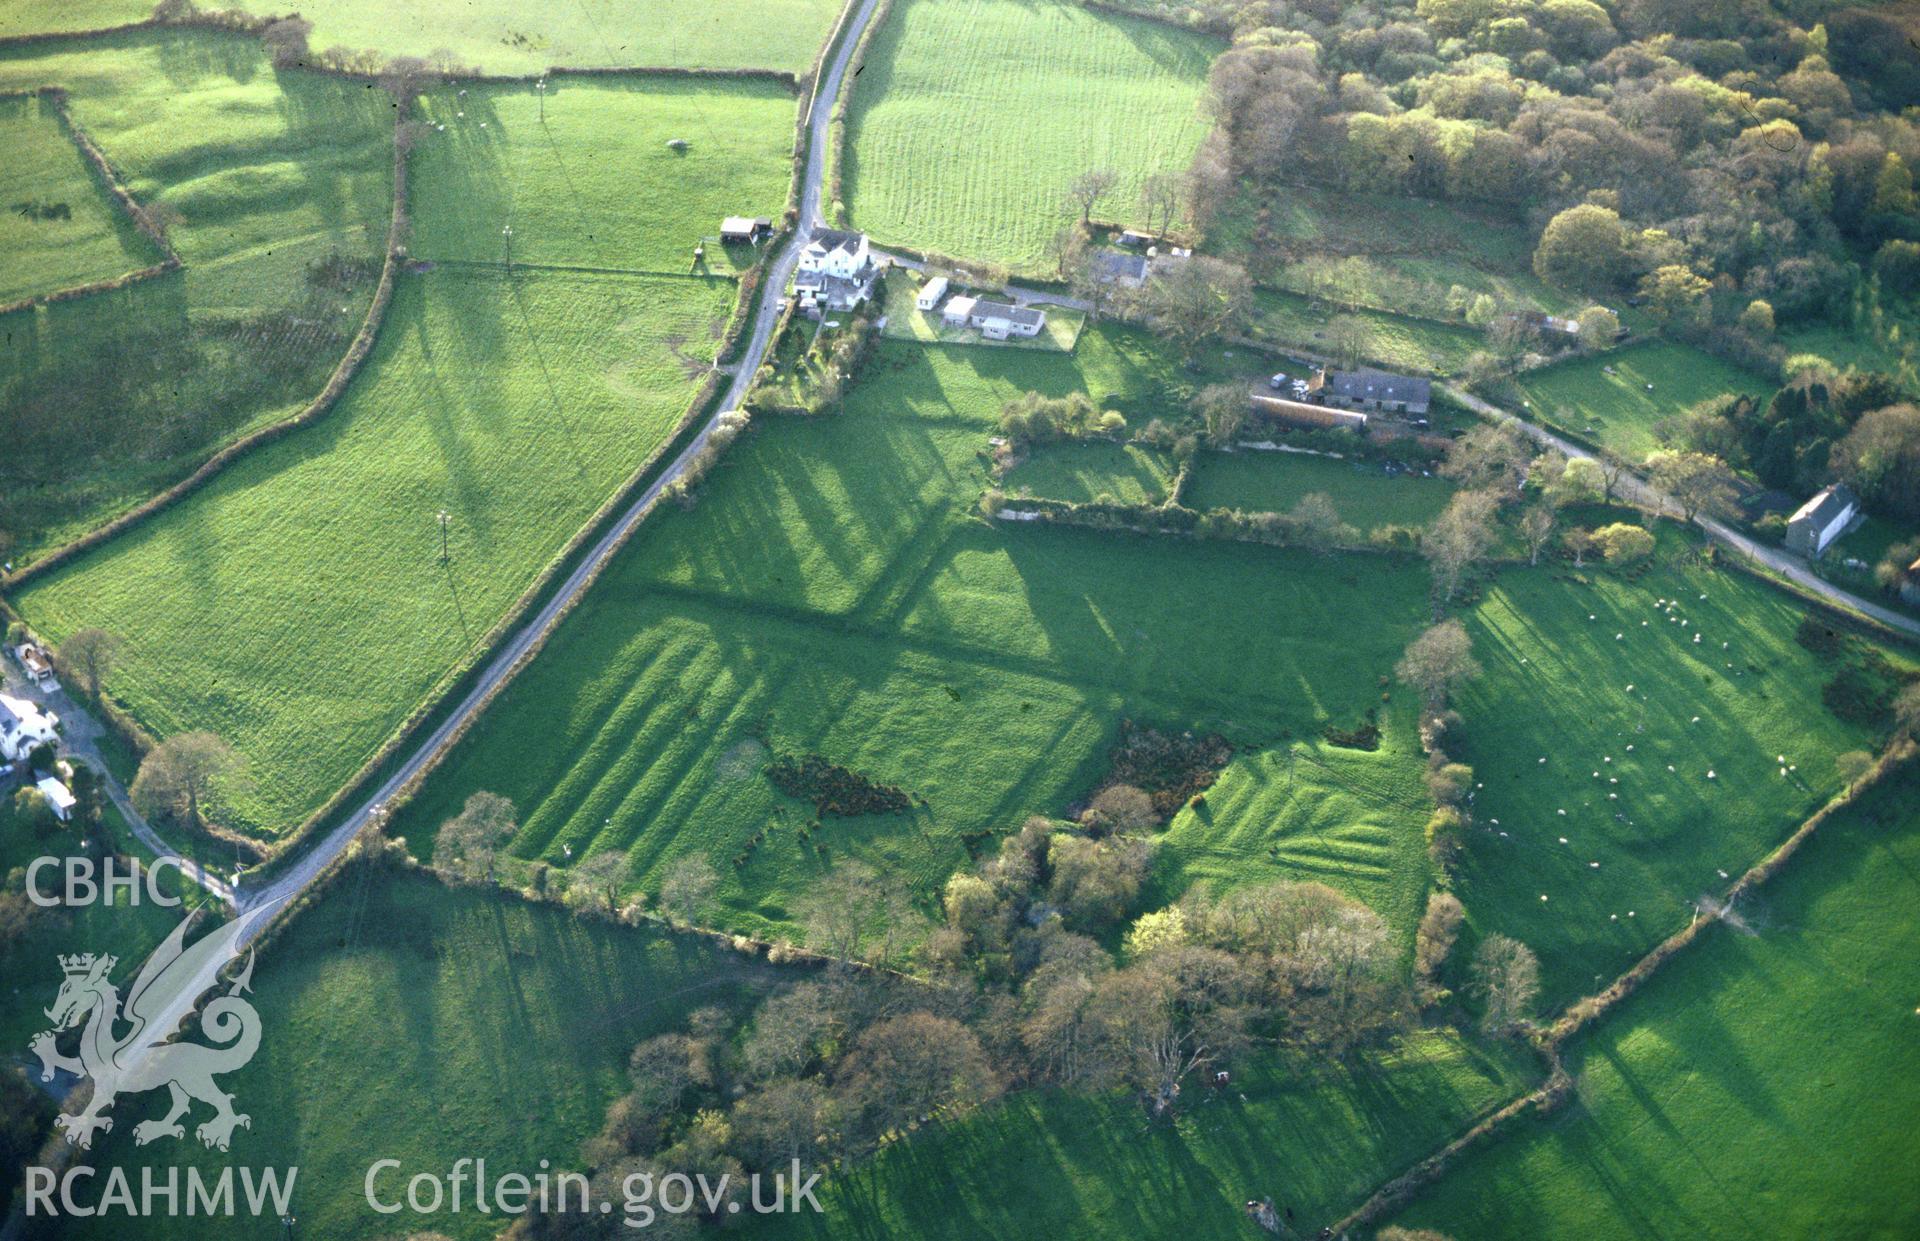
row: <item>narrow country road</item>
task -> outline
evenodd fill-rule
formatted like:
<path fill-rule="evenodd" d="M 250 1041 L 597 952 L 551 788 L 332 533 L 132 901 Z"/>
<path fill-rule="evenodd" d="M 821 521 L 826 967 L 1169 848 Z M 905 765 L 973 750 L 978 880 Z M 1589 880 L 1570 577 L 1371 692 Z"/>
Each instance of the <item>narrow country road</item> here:
<path fill-rule="evenodd" d="M 541 609 L 512 636 L 487 665 L 470 691 L 377 789 L 313 846 L 256 890 L 242 880 L 234 907 L 246 924 L 235 946 L 244 949 L 272 920 L 272 914 L 298 897 L 398 790 L 437 760 L 456 732 L 478 712 L 489 695 L 512 675 L 519 661 L 542 642 L 631 531 L 644 519 L 667 486 L 682 476 L 706 444 L 722 413 L 739 407 L 761 363 L 779 315 L 780 296 L 798 254 L 821 225 L 821 201 L 833 111 L 855 50 L 879 1 L 863 0 L 813 99 L 798 221 L 790 240 L 769 267 L 749 340 L 722 402 L 697 436 L 594 545 Z M 199 997 L 217 983 L 219 963 L 184 981 L 168 998 L 151 1028 L 172 1029 L 194 1009 Z"/>
<path fill-rule="evenodd" d="M 1761 544 L 1721 522 L 1702 515 L 1694 521 L 1713 538 L 1830 602 L 1860 613 L 1904 633 L 1920 636 L 1920 621 L 1854 595 L 1813 574 L 1800 559 L 1780 549 Z M 1442 391 L 1480 416 L 1511 424 L 1542 445 L 1557 450 L 1569 458 L 1593 456 L 1590 451 L 1536 424 L 1450 384 L 1441 384 Z M 1680 506 L 1640 476 L 1628 471 L 1623 473 L 1615 490 L 1637 505 L 1665 513 L 1680 510 Z"/>

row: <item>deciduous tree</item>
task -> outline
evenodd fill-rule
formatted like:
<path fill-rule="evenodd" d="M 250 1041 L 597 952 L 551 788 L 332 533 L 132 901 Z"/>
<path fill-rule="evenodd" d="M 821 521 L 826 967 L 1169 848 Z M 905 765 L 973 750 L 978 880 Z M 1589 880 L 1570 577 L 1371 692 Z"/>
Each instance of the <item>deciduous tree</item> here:
<path fill-rule="evenodd" d="M 135 805 L 148 816 L 172 815 L 179 816 L 190 829 L 204 826 L 203 808 L 211 798 L 236 792 L 243 779 L 243 764 L 239 755 L 221 738 L 209 731 L 194 731 L 170 737 L 154 748 L 142 762 L 130 792 Z"/>
<path fill-rule="evenodd" d="M 1480 675 L 1482 668 L 1472 654 L 1471 639 L 1460 619 L 1449 619 L 1430 627 L 1411 642 L 1396 665 L 1396 676 L 1404 683 L 1418 690 L 1430 706 L 1440 707 L 1457 686 Z"/>
<path fill-rule="evenodd" d="M 1539 990 L 1538 963 L 1533 952 L 1518 940 L 1496 933 L 1484 938 L 1475 952 L 1471 969 L 1473 995 L 1483 1004 L 1482 1029 L 1490 1033 L 1504 1033 L 1529 1016 Z"/>
<path fill-rule="evenodd" d="M 443 824 L 436 837 L 436 859 L 449 868 L 471 876 L 477 874 L 490 881 L 493 877 L 496 853 L 517 833 L 516 810 L 507 798 L 483 789 L 469 796 L 460 813 Z"/>

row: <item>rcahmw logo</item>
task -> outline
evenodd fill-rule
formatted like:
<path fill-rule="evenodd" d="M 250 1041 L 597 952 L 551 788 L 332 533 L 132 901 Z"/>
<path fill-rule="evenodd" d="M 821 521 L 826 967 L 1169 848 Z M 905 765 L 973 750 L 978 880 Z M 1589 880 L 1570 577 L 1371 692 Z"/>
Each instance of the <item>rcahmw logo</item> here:
<path fill-rule="evenodd" d="M 114 1124 L 108 1112 L 120 1098 L 166 1087 L 171 1100 L 165 1115 L 143 1121 L 131 1130 L 136 1146 L 186 1136 L 182 1122 L 199 1102 L 214 1113 L 195 1127 L 195 1136 L 207 1147 L 227 1152 L 236 1128 L 251 1128 L 251 1117 L 234 1109 L 233 1098 L 214 1078 L 244 1067 L 257 1052 L 261 1035 L 259 1014 L 243 996 L 250 989 L 253 955 L 225 989 L 201 1008 L 200 1030 L 212 1043 L 168 1042 L 197 996 L 218 984 L 222 969 L 239 957 L 239 943 L 263 909 L 223 925 L 188 948 L 183 945 L 188 924 L 183 920 L 144 964 L 123 998 L 111 979 L 117 957 L 86 953 L 58 958 L 64 978 L 47 1016 L 54 1024 L 31 1041 L 46 1081 L 63 1071 L 92 1084 L 82 1109 L 58 1115 L 55 1124 L 74 1148 L 87 1149 Z M 141 1169 L 138 1194 L 126 1171 L 115 1166 L 104 1175 L 84 1164 L 64 1170 L 29 1166 L 26 1181 L 26 1214 L 235 1214 L 236 1208 L 284 1214 L 299 1169 L 240 1169 L 242 1196 L 234 1198 L 234 1168 L 226 1168 L 212 1181 L 190 1168 L 183 1185 L 177 1168 Z M 97 1201 L 85 1200 L 97 1188 Z"/>

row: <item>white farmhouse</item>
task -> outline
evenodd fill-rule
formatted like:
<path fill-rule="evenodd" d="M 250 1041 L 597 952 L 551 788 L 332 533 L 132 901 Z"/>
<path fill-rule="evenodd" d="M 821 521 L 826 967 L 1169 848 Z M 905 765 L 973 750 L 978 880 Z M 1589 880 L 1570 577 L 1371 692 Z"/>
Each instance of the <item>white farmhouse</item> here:
<path fill-rule="evenodd" d="M 798 256 L 797 265 L 801 272 L 820 272 L 843 279 L 853 279 L 872 263 L 869 244 L 864 234 L 852 231 L 824 229 L 816 233 L 808 245 Z"/>
<path fill-rule="evenodd" d="M 811 313 L 850 310 L 869 298 L 879 269 L 871 254 L 867 237 L 857 232 L 830 229 L 819 231 L 799 254 L 792 283 L 794 296 Z"/>
<path fill-rule="evenodd" d="M 58 718 L 30 701 L 0 693 L 0 761 L 13 762 L 25 757 L 35 746 L 56 740 Z"/>
<path fill-rule="evenodd" d="M 1858 500 L 1844 484 L 1829 487 L 1814 495 L 1789 518 L 1786 539 L 1787 548 L 1811 559 L 1818 559 L 1832 542 L 1847 530 L 1858 513 Z"/>

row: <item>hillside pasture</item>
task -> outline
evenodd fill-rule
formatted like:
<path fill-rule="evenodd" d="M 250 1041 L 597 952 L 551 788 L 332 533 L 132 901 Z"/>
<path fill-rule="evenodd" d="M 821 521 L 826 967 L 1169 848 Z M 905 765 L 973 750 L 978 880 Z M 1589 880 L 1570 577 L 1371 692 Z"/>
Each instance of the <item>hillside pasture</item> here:
<path fill-rule="evenodd" d="M 106 28 L 146 20 L 152 14 L 152 6 L 141 0 L 68 0 L 56 5 L 45 4 L 43 0 L 0 0 L 0 38 Z"/>
<path fill-rule="evenodd" d="M 414 254 L 424 259 L 501 265 L 509 252 L 502 228 L 512 226 L 511 257 L 516 264 L 576 266 L 667 274 L 727 274 L 760 258 L 758 249 L 721 247 L 717 238 L 725 215 L 781 217 L 791 177 L 795 100 L 785 86 L 760 79 L 716 80 L 637 76 L 548 79 L 544 101 L 531 83 L 436 87 L 423 95 L 418 109 L 427 126 L 413 152 Z M 705 263 L 697 266 L 692 252 L 705 241 Z M 684 151 L 668 147 L 674 139 L 686 142 Z"/>
<path fill-rule="evenodd" d="M 159 262 L 159 250 L 121 215 L 62 126 L 54 107 L 38 97 L 0 97 L 0 146 L 9 156 L 0 173 L 0 253 L 6 256 L 5 272 L 0 272 L 0 305 L 110 278 Z"/>
<path fill-rule="evenodd" d="M 114 164 L 136 198 L 172 221 L 168 235 L 186 270 L 8 317 L 9 348 L 0 352 L 0 435 L 11 451 L 0 455 L 0 525 L 19 540 L 10 558 L 21 564 L 123 511 L 188 473 L 218 447 L 251 428 L 288 416 L 319 391 L 365 316 L 390 220 L 393 118 L 387 97 L 362 85 L 295 71 L 273 72 L 256 40 L 198 31 L 173 31 L 24 46 L 0 52 L 0 89 L 31 89 L 48 82 L 68 88 L 70 112 Z M 25 273 L 40 263 L 11 224 L 0 226 L 0 271 Z M 137 233 L 138 248 L 90 274 L 108 277 L 158 260 Z M 62 197 L 80 208 L 79 187 Z M 83 188 L 107 207 L 90 180 Z M 72 227 L 35 223 L 29 230 Z"/>
<path fill-rule="evenodd" d="M 1527 1072 L 1517 1058 L 1487 1053 L 1450 1034 L 1422 1032 L 1381 1051 L 1311 1065 L 1259 1054 L 1234 1063 L 1232 1088 L 1185 1101 L 1174 1124 L 1149 1124 L 1133 1096 L 1022 1092 L 962 1120 L 926 1126 L 863 1165 L 822 1183 L 822 1212 L 755 1218 L 747 1235 L 759 1237 L 930 1238 L 1090 1236 L 1222 1241 L 1256 1235 L 1243 1203 L 1269 1197 L 1293 1215 L 1292 1235 L 1311 1236 L 1385 1179 L 1524 1086 Z"/>
<path fill-rule="evenodd" d="M 533 8 L 507 0 L 475 0 L 454 7 L 426 0 L 338 0 L 312 13 L 311 48 L 371 49 L 387 56 L 433 57 L 445 51 L 456 63 L 496 75 L 537 74 L 551 67 L 657 67 L 724 69 L 757 68 L 801 72 L 809 67 L 841 7 L 838 0 L 588 0 L 568 5 Z M 276 16 L 283 11 L 268 0 L 240 0 L 236 8 Z"/>
<path fill-rule="evenodd" d="M 1712 929 L 1578 1044 L 1569 1061 L 1578 1099 L 1559 1116 L 1517 1124 L 1503 1137 L 1462 1160 L 1393 1222 L 1491 1240 L 1729 1239 L 1756 1236 L 1904 1236 L 1920 1231 L 1920 1191 L 1899 1169 L 1915 1167 L 1920 1147 L 1911 1119 L 1920 1104 L 1920 1049 L 1913 1037 L 1920 968 L 1920 785 L 1910 774 L 1825 824 L 1782 873 L 1740 906 L 1740 924 Z"/>
<path fill-rule="evenodd" d="M 1200 102 L 1217 41 L 1167 25 L 1050 0 L 899 0 L 875 35 L 853 94 L 846 131 L 844 189 L 850 224 L 882 241 L 1039 272 L 1048 240 L 1079 213 L 1066 197 L 1069 183 L 1086 171 L 1111 170 L 1117 184 L 1094 209 L 1098 217 L 1145 224 L 1139 194 L 1149 175 L 1184 171 L 1208 126 Z"/>
<path fill-rule="evenodd" d="M 1518 383 L 1528 403 L 1526 412 L 1541 421 L 1579 435 L 1623 457 L 1636 462 L 1662 446 L 1656 430 L 1663 419 L 1676 418 L 1697 402 L 1724 395 L 1744 393 L 1764 399 L 1773 389 L 1765 379 L 1684 344 L 1665 340 L 1651 340 L 1601 354 L 1575 358 L 1520 375 Z"/>
<path fill-rule="evenodd" d="M 192 1138 L 135 1147 L 133 1123 L 165 1110 L 165 1092 L 122 1099 L 102 1155 L 138 1181 L 142 1166 L 195 1166 L 210 1179 L 228 1164 L 299 1167 L 296 1198 L 300 1227 L 315 1236 L 361 1241 L 392 1236 L 396 1217 L 372 1211 L 363 1189 L 370 1164 L 383 1157 L 403 1161 L 380 1181 L 382 1198 L 404 1198 L 407 1178 L 428 1168 L 443 1176 L 459 1158 L 484 1159 L 492 1174 L 582 1168 L 581 1144 L 599 1128 L 609 1102 L 631 1088 L 626 1061 L 634 1045 L 655 1034 L 684 1029 L 690 1011 L 708 1005 L 742 1007 L 778 979 L 781 972 L 701 939 L 624 927 L 477 888 L 449 887 L 423 874 L 351 872 L 296 918 L 259 957 L 253 978 L 262 1031 L 260 1050 L 246 1067 L 220 1079 L 252 1121 L 235 1135 L 231 1155 L 208 1150 Z M 143 1218 L 114 1218 L 74 1232 L 82 1237 L 238 1241 L 259 1235 L 260 1219 L 174 1216 L 159 1211 Z M 472 1241 L 498 1233 L 501 1216 L 477 1213 L 469 1197 L 462 1212 L 432 1216 L 433 1229 Z"/>
<path fill-rule="evenodd" d="M 1839 789 L 1836 755 L 1877 748 L 1876 730 L 1839 719 L 1822 703 L 1826 685 L 1865 653 L 1819 657 L 1795 640 L 1804 612 L 1790 598 L 1749 577 L 1702 564 L 1685 537 L 1669 531 L 1661 541 L 1659 566 L 1632 580 L 1605 570 L 1514 569 L 1502 574 L 1466 619 L 1485 675 L 1454 696 L 1463 729 L 1445 748 L 1475 768 L 1474 816 L 1457 887 L 1478 933 L 1506 933 L 1529 943 L 1540 955 L 1545 1006 L 1551 1009 L 1594 989 L 1691 918 L 1696 900 L 1720 892 Z M 1894 654 L 1896 675 L 1910 674 L 1912 664 Z"/>
<path fill-rule="evenodd" d="M 244 457 L 193 496 L 19 592 L 15 606 L 54 642 L 83 626 L 101 626 L 127 639 L 113 692 L 153 734 L 211 728 L 249 759 L 255 788 L 227 809 L 232 826 L 269 836 L 294 826 L 359 767 L 430 688 L 475 645 L 596 508 L 673 432 L 705 371 L 673 342 L 706 339 L 728 315 L 734 290 L 730 281 L 443 272 L 402 279 L 373 357 L 329 418 Z M 446 563 L 436 513 L 448 513 Z"/>
<path fill-rule="evenodd" d="M 1321 493 L 1331 500 L 1343 519 L 1364 531 L 1393 525 L 1423 527 L 1441 512 L 1454 490 L 1448 481 L 1411 474 L 1386 475 L 1377 462 L 1337 460 L 1294 453 L 1242 450 L 1233 452 L 1205 452 L 1196 457 L 1193 476 L 1184 491 L 1185 506 L 1205 511 L 1220 508 L 1254 512 L 1288 512 L 1309 494 Z"/>
<path fill-rule="evenodd" d="M 1415 374 L 1434 373 L 1444 375 L 1458 373 L 1473 352 L 1483 347 L 1482 335 L 1469 327 L 1373 310 L 1347 310 L 1314 300 L 1302 294 L 1271 288 L 1256 289 L 1255 308 L 1251 331 L 1254 336 L 1282 347 L 1294 347 L 1310 353 L 1325 353 L 1330 344 L 1326 329 L 1329 320 L 1339 316 L 1359 324 L 1358 356 L 1361 361 Z"/>
<path fill-rule="evenodd" d="M 425 853 L 436 829 L 477 788 L 512 799 L 523 827 L 514 852 L 558 864 L 608 845 L 632 851 L 635 885 L 656 892 L 668 864 L 691 851 L 707 855 L 722 875 L 707 921 L 768 934 L 798 935 L 807 895 L 825 869 L 853 856 L 904 882 L 926 908 L 944 879 L 1030 813 L 1064 814 L 1099 785 L 1123 718 L 1162 728 L 1216 731 L 1251 750 L 1363 722 L 1380 697 L 1380 680 L 1425 616 L 1425 583 L 1417 568 L 1380 557 L 1343 565 L 1276 549 L 1042 528 L 1007 529 L 970 515 L 988 479 L 985 442 L 1014 384 L 1147 408 L 1166 359 L 1141 357 L 1132 333 L 1091 327 L 1075 356 L 882 343 L 837 413 L 816 419 L 761 419 L 703 486 L 691 513 L 663 512 L 648 538 L 631 546 L 399 817 L 394 828 Z M 914 795 L 910 813 L 815 820 L 813 807 L 778 794 L 761 772 L 773 754 L 817 755 Z M 1379 762 L 1418 772 L 1410 720 L 1390 716 Z M 1266 856 L 1267 836 L 1249 829 L 1194 871 Z M 1188 828 L 1198 859 L 1200 838 L 1236 832 L 1237 821 Z M 1363 609 L 1376 621 L 1356 639 L 1338 619 Z M 1182 890 L 1184 862 L 1172 853 L 1164 890 Z M 1264 873 L 1323 876 L 1325 864 Z"/>

